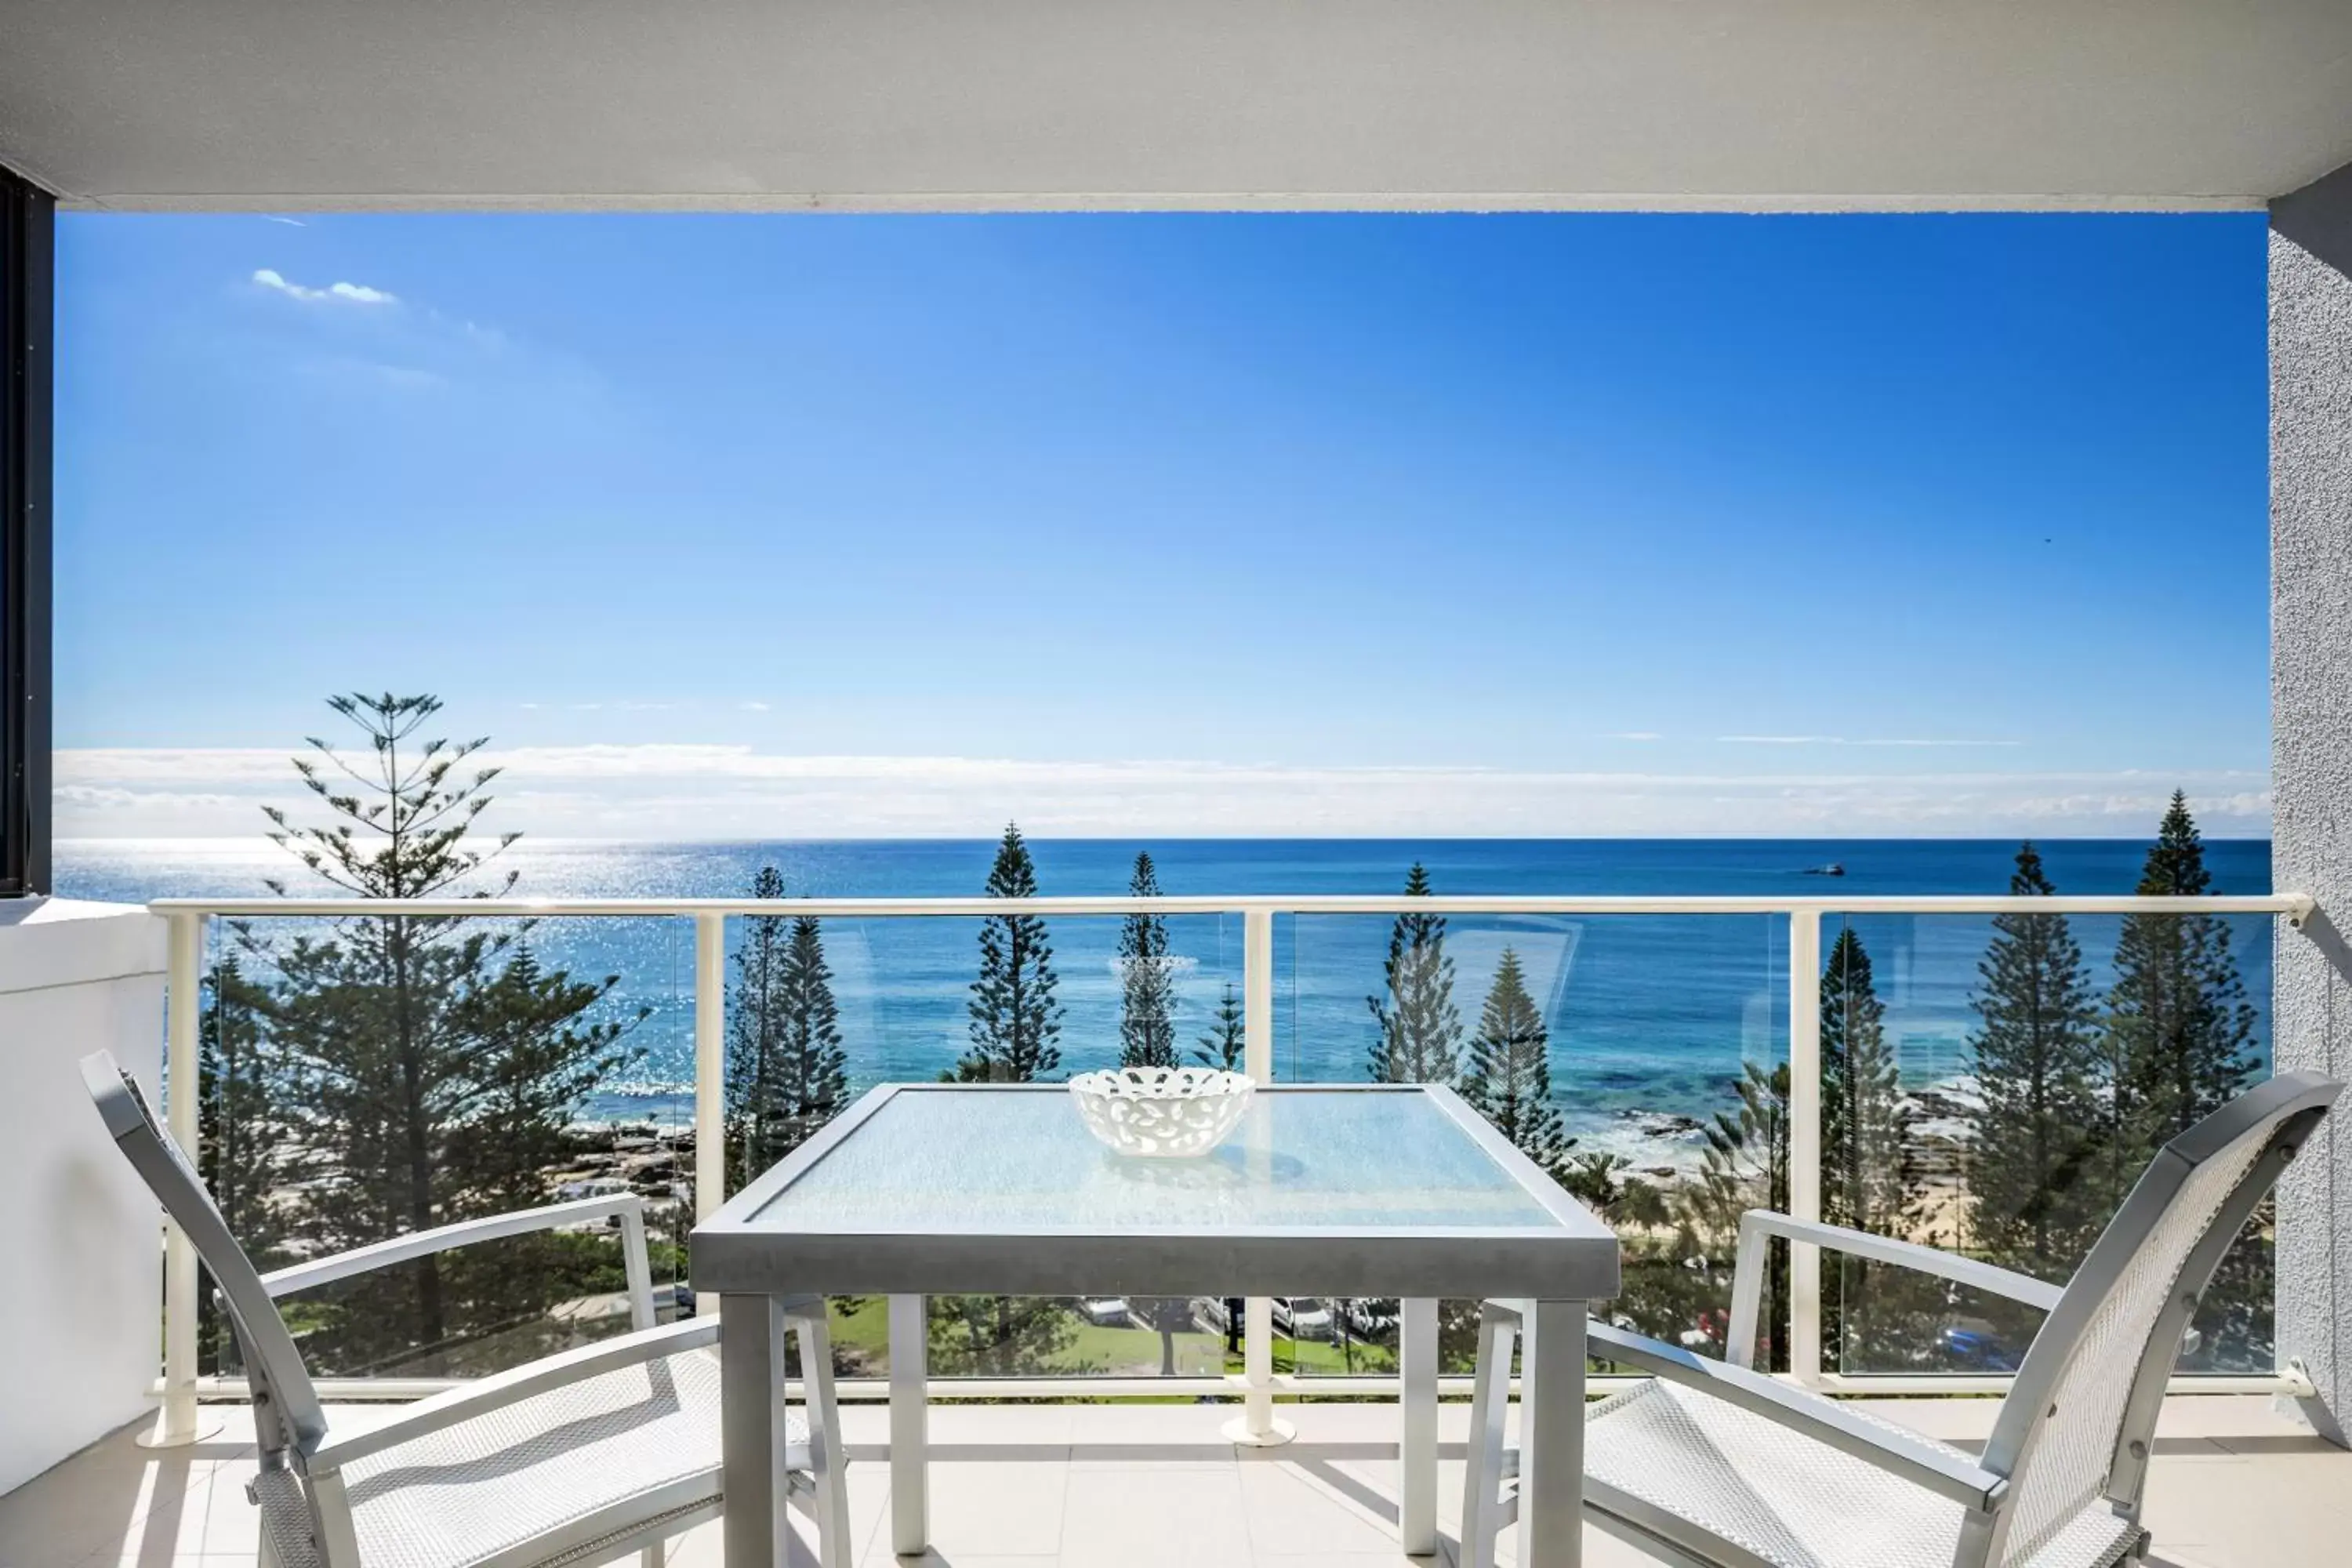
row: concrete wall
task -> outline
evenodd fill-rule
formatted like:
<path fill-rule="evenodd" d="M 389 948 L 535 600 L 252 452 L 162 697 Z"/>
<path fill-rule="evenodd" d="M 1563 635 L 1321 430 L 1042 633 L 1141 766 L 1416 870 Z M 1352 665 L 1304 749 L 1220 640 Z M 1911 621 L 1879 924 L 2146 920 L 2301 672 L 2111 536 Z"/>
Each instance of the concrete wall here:
<path fill-rule="evenodd" d="M 2277 949 L 2274 1037 L 2278 1067 L 2315 1068 L 2352 1079 L 2352 170 L 2342 171 L 2273 205 L 2269 262 L 2273 563 L 2273 886 L 2315 895 L 2320 910 L 2300 935 L 2282 930 Z M 2279 1354 L 2304 1363 L 2319 1392 L 2303 1413 L 2339 1443 L 2352 1422 L 2352 1102 L 2342 1103 L 2288 1173 L 2279 1193 Z"/>
<path fill-rule="evenodd" d="M 0 1398 L 0 1494 L 151 1408 L 147 1392 L 160 1364 L 160 1214 L 156 1203 L 107 1135 L 79 1079 L 79 1057 L 105 1047 L 152 1091 L 159 1086 L 163 1050 L 163 922 L 134 908 L 51 900 L 0 902 L 0 1352 L 7 1360 L 8 1392 Z"/>

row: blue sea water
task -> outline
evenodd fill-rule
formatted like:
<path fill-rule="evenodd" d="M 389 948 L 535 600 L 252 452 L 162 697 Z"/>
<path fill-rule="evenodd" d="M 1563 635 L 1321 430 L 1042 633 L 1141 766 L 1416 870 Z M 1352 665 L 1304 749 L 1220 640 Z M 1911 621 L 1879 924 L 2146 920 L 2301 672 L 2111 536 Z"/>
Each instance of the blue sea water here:
<path fill-rule="evenodd" d="M 1747 916 L 1454 917 L 1447 941 L 1466 1032 L 1506 945 L 1517 951 L 1549 1024 L 1555 1093 L 1586 1147 L 1620 1149 L 1643 1163 L 1689 1158 L 1693 1139 L 1671 1119 L 1706 1117 L 1727 1104 L 1742 1063 L 1785 1055 L 1788 986 L 1786 920 Z M 1068 895 L 1123 893 L 1136 850 L 1150 849 L 1169 895 L 1370 893 L 1394 891 L 1418 858 L 1441 893 L 1814 896 L 2005 892 L 2014 842 L 1935 840 L 1044 840 L 1033 841 L 1041 892 Z M 837 896 L 962 896 L 981 892 L 995 847 L 987 841 L 645 843 L 523 840 L 506 858 L 523 896 L 740 896 L 764 864 L 778 866 L 791 893 Z M 977 921 L 926 918 L 827 921 L 824 932 L 856 1082 L 933 1079 L 965 1049 L 965 1006 L 977 960 Z M 548 920 L 531 936 L 545 963 L 618 980 L 608 1004 L 626 1016 L 648 1010 L 630 1037 L 644 1057 L 630 1083 L 591 1107 L 593 1115 L 671 1121 L 690 1118 L 693 934 L 688 921 Z M 1276 921 L 1276 1070 L 1286 1079 L 1360 1079 L 1375 1033 L 1366 999 L 1380 989 L 1390 917 L 1297 916 Z M 1869 953 L 1906 1082 L 1922 1088 L 1964 1076 L 1976 970 L 1990 931 L 1984 917 L 1866 915 L 1851 921 Z M 308 872 L 271 845 L 253 840 L 81 840 L 58 846 L 57 890 L 68 896 L 133 901 L 165 896 L 258 896 L 271 876 L 303 892 Z M 1052 921 L 1066 1070 L 1112 1064 L 1118 1054 L 1117 919 Z M 1225 983 L 1241 984 L 1242 922 L 1237 917 L 1171 917 L 1181 1040 L 1201 1034 Z M 2049 874 L 2064 893 L 2127 893 L 2137 880 L 2145 843 L 2059 839 L 2041 845 Z M 2229 922 L 2267 1062 L 2272 921 L 2241 916 Z M 2216 892 L 2271 891 L 2269 843 L 2239 839 L 2207 845 Z M 2077 917 L 2074 925 L 2099 987 L 2106 985 L 2119 918 Z M 1835 880 L 1807 873 L 1832 862 L 1846 870 Z"/>

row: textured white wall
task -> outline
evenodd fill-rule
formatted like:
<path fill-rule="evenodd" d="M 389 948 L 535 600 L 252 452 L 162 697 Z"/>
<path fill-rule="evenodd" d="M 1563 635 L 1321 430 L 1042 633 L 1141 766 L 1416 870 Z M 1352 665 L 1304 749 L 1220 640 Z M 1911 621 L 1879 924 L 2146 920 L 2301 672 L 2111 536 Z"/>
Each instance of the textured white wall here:
<path fill-rule="evenodd" d="M 2320 910 L 2300 935 L 2281 929 L 2275 978 L 2274 1046 L 2280 1068 L 2309 1068 L 2352 1079 L 2352 182 L 2341 174 L 2276 206 L 2270 243 L 2273 563 L 2273 874 L 2276 888 L 2315 894 Z M 2279 1353 L 2304 1362 L 2320 1394 L 2305 1414 L 2340 1443 L 2352 1422 L 2352 1102 L 2341 1103 L 2288 1172 L 2279 1192 Z"/>
<path fill-rule="evenodd" d="M 0 1493 L 5 1492 L 151 1407 L 146 1392 L 160 1365 L 159 1208 L 106 1133 L 79 1079 L 79 1058 L 93 1049 L 107 1048 L 152 1091 L 160 1082 L 163 1028 L 163 922 L 137 909 L 49 900 L 15 904 L 0 911 L 0 1344 L 8 1359 L 8 1388 L 0 1401 Z"/>

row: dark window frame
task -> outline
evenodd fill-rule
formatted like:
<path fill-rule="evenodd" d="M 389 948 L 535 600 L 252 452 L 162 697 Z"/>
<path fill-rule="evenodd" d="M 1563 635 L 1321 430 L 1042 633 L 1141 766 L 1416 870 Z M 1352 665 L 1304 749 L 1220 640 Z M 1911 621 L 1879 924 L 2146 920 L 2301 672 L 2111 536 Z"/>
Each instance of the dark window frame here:
<path fill-rule="evenodd" d="M 54 377 L 54 196 L 0 166 L 0 899 L 45 894 L 49 890 L 52 823 L 52 494 Z"/>

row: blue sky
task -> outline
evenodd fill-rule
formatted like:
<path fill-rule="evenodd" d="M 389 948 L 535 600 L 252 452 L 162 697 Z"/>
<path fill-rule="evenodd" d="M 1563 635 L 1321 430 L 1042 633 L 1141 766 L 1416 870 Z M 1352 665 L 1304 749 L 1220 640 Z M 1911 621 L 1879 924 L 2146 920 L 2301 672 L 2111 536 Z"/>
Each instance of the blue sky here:
<path fill-rule="evenodd" d="M 2141 831 L 2144 802 L 2184 782 L 2219 826 L 2258 829 L 2267 810 L 2263 226 L 2260 216 L 79 216 L 59 223 L 58 710 L 66 832 L 247 831 L 251 780 L 322 721 L 321 696 L 351 686 L 442 693 L 456 731 L 493 734 L 551 832 L 954 831 L 1020 812 L 1062 830 L 1784 831 Z"/>

